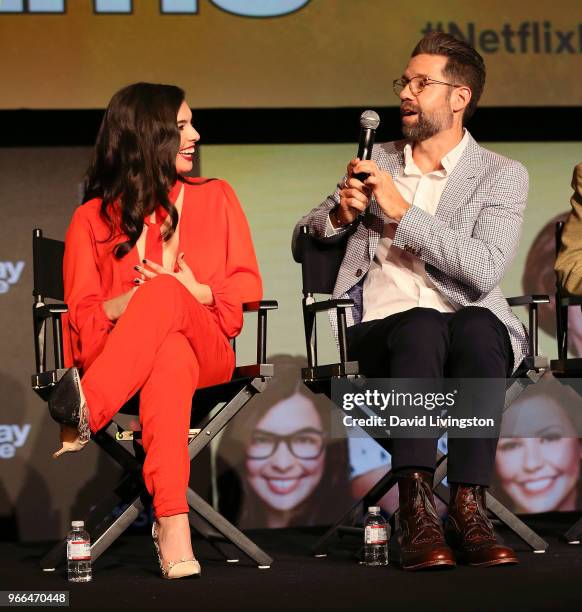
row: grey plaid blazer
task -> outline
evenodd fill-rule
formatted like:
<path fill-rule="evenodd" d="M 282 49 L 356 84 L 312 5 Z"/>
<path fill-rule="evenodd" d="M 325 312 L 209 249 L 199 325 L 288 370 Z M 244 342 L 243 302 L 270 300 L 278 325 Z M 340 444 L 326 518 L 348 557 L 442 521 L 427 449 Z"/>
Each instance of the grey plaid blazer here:
<path fill-rule="evenodd" d="M 520 163 L 484 149 L 469 135 L 469 142 L 448 180 L 434 216 L 412 205 L 398 225 L 393 241 L 395 246 L 413 253 L 425 262 L 427 275 L 444 297 L 461 306 L 478 306 L 488 308 L 508 329 L 514 356 L 514 371 L 528 351 L 527 331 L 511 310 L 498 285 L 514 257 L 518 244 L 528 192 L 528 172 Z M 362 315 L 362 285 L 381 238 L 386 217 L 373 197 L 367 210 L 355 222 L 332 237 L 325 238 L 326 221 L 330 210 L 339 203 L 339 182 L 335 192 L 300 220 L 294 229 L 292 247 L 295 251 L 300 226 L 306 225 L 312 235 L 323 241 L 341 240 L 349 232 L 345 255 L 336 280 L 333 298 L 352 298 L 356 307 L 347 310 L 347 326 L 360 322 Z M 372 156 L 380 168 L 389 172 L 395 179 L 404 164 L 404 141 L 375 144 Z M 337 339 L 337 317 L 335 311 L 330 311 L 330 321 Z"/>

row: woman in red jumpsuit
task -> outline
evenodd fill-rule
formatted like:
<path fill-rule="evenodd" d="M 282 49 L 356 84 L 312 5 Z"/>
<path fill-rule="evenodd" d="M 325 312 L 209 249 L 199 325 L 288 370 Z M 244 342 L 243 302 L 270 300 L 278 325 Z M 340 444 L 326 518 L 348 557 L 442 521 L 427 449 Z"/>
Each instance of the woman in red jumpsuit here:
<path fill-rule="evenodd" d="M 191 170 L 195 144 L 201 138 L 191 124 L 192 115 L 181 89 L 173 86 L 138 83 L 117 92 L 106 110 L 87 177 L 87 192 L 95 197 L 76 209 L 66 236 L 64 267 L 65 300 L 70 308 L 65 326 L 70 342 L 69 369 L 56 388 L 48 404 L 52 417 L 61 423 L 62 448 L 53 456 L 82 449 L 92 434 L 105 426 L 127 400 L 139 392 L 139 414 L 146 457 L 143 469 L 144 482 L 153 498 L 155 518 L 153 533 L 164 578 L 200 574 L 200 568 L 192 553 L 186 496 L 190 465 L 187 448 L 192 396 L 197 388 L 229 381 L 236 363 L 229 339 L 239 334 L 243 322 L 242 303 L 262 298 L 262 286 L 248 223 L 233 189 L 223 180 L 184 178 Z"/>

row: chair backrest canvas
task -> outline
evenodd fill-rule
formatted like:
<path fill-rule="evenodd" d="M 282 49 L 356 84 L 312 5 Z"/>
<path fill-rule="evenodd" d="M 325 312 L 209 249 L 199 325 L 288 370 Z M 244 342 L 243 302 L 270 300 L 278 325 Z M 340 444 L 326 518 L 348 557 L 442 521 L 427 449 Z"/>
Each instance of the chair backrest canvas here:
<path fill-rule="evenodd" d="M 345 254 L 345 239 L 331 244 L 322 242 L 309 235 L 305 226 L 301 231 L 298 239 L 297 260 L 302 266 L 303 293 L 332 294 L 341 264 Z"/>
<path fill-rule="evenodd" d="M 33 295 L 63 301 L 64 297 L 63 272 L 64 242 L 43 237 L 41 229 L 35 229 L 33 235 L 33 259 L 34 281 Z"/>

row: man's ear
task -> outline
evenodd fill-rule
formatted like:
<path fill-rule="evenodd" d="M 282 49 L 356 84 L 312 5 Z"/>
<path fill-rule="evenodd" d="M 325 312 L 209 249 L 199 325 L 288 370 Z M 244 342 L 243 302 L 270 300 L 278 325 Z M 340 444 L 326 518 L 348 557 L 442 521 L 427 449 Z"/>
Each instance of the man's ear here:
<path fill-rule="evenodd" d="M 453 112 L 462 112 L 468 105 L 471 99 L 472 95 L 471 88 L 464 86 L 456 87 L 451 97 L 451 104 Z"/>

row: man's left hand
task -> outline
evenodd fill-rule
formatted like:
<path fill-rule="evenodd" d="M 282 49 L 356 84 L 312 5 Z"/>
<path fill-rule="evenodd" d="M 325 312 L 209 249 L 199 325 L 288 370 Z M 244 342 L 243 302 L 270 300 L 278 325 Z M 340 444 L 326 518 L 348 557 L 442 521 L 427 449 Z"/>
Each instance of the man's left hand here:
<path fill-rule="evenodd" d="M 411 206 L 402 196 L 398 190 L 391 176 L 388 172 L 380 170 L 374 160 L 361 160 L 353 168 L 353 173 L 365 173 L 370 175 L 363 183 L 370 188 L 378 204 L 389 218 L 399 222 L 407 211 Z"/>

